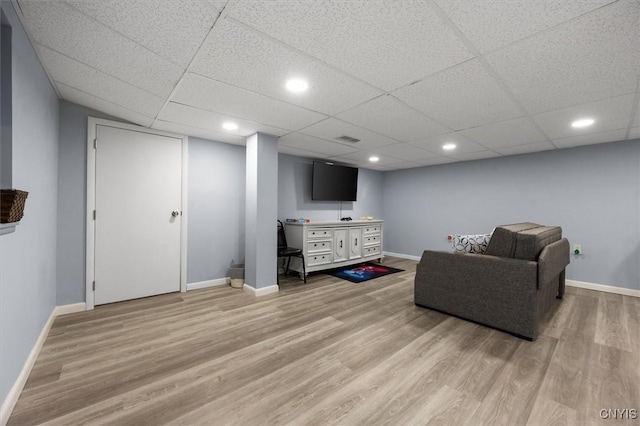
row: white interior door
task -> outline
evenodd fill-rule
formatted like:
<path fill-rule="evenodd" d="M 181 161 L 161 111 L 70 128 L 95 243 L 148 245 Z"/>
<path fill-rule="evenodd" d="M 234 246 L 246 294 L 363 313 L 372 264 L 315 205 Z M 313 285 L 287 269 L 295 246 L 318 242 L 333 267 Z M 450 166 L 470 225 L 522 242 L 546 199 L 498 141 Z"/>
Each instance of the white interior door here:
<path fill-rule="evenodd" d="M 182 152 L 182 139 L 101 125 L 97 125 L 96 132 L 97 139 L 95 181 L 96 210 L 95 227 L 95 305 L 177 291 L 180 291 Z"/>

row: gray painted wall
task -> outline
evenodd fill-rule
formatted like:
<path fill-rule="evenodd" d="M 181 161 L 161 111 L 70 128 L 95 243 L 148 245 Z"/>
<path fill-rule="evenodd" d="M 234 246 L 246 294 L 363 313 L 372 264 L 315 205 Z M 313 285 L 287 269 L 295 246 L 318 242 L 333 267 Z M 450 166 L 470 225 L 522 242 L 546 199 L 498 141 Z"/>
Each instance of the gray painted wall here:
<path fill-rule="evenodd" d="M 340 219 L 339 209 L 341 202 L 311 201 L 312 175 L 312 166 L 313 160 L 305 158 L 280 154 L 278 172 L 278 218 L 282 220 L 289 218 L 306 218 L 315 221 L 334 221 Z M 342 202 L 342 217 L 351 217 L 355 219 L 361 216 L 372 216 L 377 219 L 384 219 L 383 212 L 383 200 L 382 195 L 383 173 L 366 169 L 360 169 L 358 177 L 358 190 L 356 202 Z"/>
<path fill-rule="evenodd" d="M 103 113 L 66 101 L 60 101 L 60 117 L 58 162 L 59 166 L 58 179 L 57 263 L 57 305 L 85 302 L 85 276 L 86 208 L 87 120 L 89 116 L 108 119 L 115 119 Z"/>
<path fill-rule="evenodd" d="M 24 217 L 14 232 L 0 237 L 0 401 L 4 401 L 20 372 L 41 331 L 56 304 L 56 225 L 58 150 L 58 100 L 23 30 L 10 2 L 2 1 L 0 5 L 13 29 L 13 187 L 29 191 Z"/>
<path fill-rule="evenodd" d="M 527 221 L 550 225 L 560 225 L 571 244 L 582 244 L 584 255 L 572 257 L 567 273 L 568 279 L 640 290 L 640 140 L 634 140 L 485 160 L 387 172 L 383 181 L 385 232 L 385 251 L 420 256 L 424 249 L 449 250 L 450 246 L 446 239 L 446 234 L 489 233 L 496 225 Z"/>
<path fill-rule="evenodd" d="M 189 173 L 188 196 L 189 213 L 188 222 L 188 244 L 187 283 L 193 283 L 225 277 L 232 261 L 244 262 L 245 215 L 245 148 L 198 138 L 189 137 Z"/>

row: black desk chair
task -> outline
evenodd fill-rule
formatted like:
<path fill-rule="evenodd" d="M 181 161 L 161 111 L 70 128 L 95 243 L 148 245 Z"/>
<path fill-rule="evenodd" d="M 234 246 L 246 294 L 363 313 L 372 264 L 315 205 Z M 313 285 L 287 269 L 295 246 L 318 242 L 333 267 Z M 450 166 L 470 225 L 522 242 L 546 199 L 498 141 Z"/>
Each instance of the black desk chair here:
<path fill-rule="evenodd" d="M 278 238 L 277 257 L 287 257 L 288 259 L 286 268 L 285 275 L 287 274 L 290 266 L 291 257 L 297 257 L 301 259 L 302 266 L 303 270 L 303 275 L 304 283 L 306 283 L 306 276 L 305 261 L 303 253 L 301 249 L 289 247 L 288 246 L 284 229 L 283 223 L 279 220 L 277 220 L 277 232 Z M 277 282 L 279 285 L 279 276 L 277 270 Z"/>

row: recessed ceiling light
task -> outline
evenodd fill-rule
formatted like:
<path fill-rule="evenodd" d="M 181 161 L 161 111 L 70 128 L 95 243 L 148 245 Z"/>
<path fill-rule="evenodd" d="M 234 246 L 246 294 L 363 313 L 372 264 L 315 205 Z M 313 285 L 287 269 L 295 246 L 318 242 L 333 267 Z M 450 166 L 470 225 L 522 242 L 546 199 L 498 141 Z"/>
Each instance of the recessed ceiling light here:
<path fill-rule="evenodd" d="M 370 162 L 377 162 L 379 161 L 379 157 L 375 156 L 371 156 L 369 159 Z"/>
<path fill-rule="evenodd" d="M 233 131 L 238 129 L 238 125 L 236 123 L 230 122 L 224 122 L 222 126 L 224 129 Z"/>
<path fill-rule="evenodd" d="M 571 126 L 575 128 L 582 128 L 587 127 L 591 125 L 595 122 L 595 120 L 590 118 L 585 118 L 587 119 L 580 119 L 575 121 L 571 123 Z"/>
<path fill-rule="evenodd" d="M 456 144 L 452 143 L 448 143 L 446 144 L 445 144 L 441 147 L 445 150 L 452 150 L 456 148 Z"/>
<path fill-rule="evenodd" d="M 286 82 L 286 89 L 293 93 L 300 93 L 305 92 L 308 88 L 308 84 L 305 80 L 299 79 L 291 79 Z"/>

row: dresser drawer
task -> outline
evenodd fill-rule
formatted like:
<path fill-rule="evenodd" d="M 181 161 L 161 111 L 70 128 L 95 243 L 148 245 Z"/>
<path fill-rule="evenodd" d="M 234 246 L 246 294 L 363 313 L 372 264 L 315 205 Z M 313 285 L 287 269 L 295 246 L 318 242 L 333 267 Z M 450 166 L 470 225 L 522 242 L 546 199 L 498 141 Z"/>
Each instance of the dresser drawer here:
<path fill-rule="evenodd" d="M 333 230 L 329 229 L 322 229 L 318 228 L 320 229 L 308 229 L 306 232 L 307 240 L 322 239 L 332 239 L 333 234 Z"/>
<path fill-rule="evenodd" d="M 379 245 L 381 239 L 380 235 L 365 235 L 363 238 L 363 245 L 366 246 L 375 245 Z"/>
<path fill-rule="evenodd" d="M 332 262 L 332 254 L 330 253 L 325 253 L 327 254 L 323 254 L 309 255 L 307 258 L 307 265 L 311 267 L 312 266 L 327 264 L 331 264 Z"/>
<path fill-rule="evenodd" d="M 363 233 L 364 235 L 373 234 L 380 234 L 381 228 L 381 226 L 379 225 L 371 225 L 369 226 L 363 226 Z"/>
<path fill-rule="evenodd" d="M 380 245 L 376 245 L 374 246 L 364 247 L 363 250 L 363 256 L 369 256 L 376 255 L 381 253 L 381 247 Z"/>
<path fill-rule="evenodd" d="M 311 255 L 321 253 L 332 253 L 332 240 L 314 240 L 307 243 L 307 251 L 308 255 Z"/>

